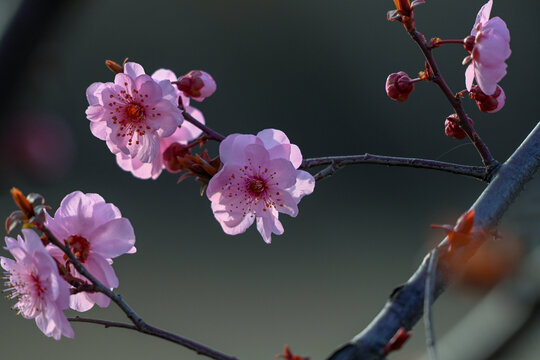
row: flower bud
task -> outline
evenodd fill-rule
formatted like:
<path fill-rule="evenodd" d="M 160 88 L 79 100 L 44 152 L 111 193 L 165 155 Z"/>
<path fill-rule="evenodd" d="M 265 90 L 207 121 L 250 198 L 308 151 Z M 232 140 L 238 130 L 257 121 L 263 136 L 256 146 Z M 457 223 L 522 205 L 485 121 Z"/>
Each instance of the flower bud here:
<path fill-rule="evenodd" d="M 445 135 L 459 140 L 466 138 L 467 136 L 466 132 L 459 126 L 459 119 L 456 114 L 452 114 L 447 117 L 445 123 Z M 474 124 L 473 120 L 467 116 L 467 120 L 472 127 Z"/>
<path fill-rule="evenodd" d="M 185 170 L 185 163 L 183 160 L 184 157 L 191 154 L 190 148 L 186 146 L 179 143 L 173 143 L 164 151 L 163 156 L 163 163 L 165 167 L 169 172 L 174 173 Z"/>
<path fill-rule="evenodd" d="M 191 70 L 188 74 L 184 75 L 178 79 L 177 86 L 180 91 L 183 91 L 184 95 L 198 101 L 202 101 L 206 98 L 212 95 L 215 91 L 217 86 L 214 80 L 211 75 L 203 71 L 197 70 Z"/>
<path fill-rule="evenodd" d="M 464 48 L 471 53 L 472 53 L 473 49 L 475 45 L 475 40 L 476 42 L 475 36 L 470 35 L 463 39 L 464 44 Z"/>
<path fill-rule="evenodd" d="M 414 89 L 414 84 L 406 73 L 401 71 L 397 73 L 393 73 L 389 75 L 386 81 L 386 90 L 387 94 L 391 99 L 396 100 L 402 102 L 406 100 Z"/>
<path fill-rule="evenodd" d="M 487 95 L 481 91 L 481 90 L 478 86 L 474 85 L 471 89 L 470 93 L 470 97 L 475 100 L 480 111 L 488 113 L 493 113 L 498 111 L 504 106 L 505 102 L 505 94 L 502 88 L 498 84 L 495 91 L 492 95 Z"/>

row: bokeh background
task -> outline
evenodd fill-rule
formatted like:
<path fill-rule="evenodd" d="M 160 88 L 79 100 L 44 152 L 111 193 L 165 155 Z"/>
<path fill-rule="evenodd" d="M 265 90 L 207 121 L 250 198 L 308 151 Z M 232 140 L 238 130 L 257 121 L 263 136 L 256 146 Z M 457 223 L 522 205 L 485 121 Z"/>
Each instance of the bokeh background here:
<path fill-rule="evenodd" d="M 288 343 L 296 353 L 322 359 L 365 327 L 382 307 L 393 288 L 406 280 L 441 233 L 429 229 L 430 223 L 451 223 L 470 206 L 486 185 L 476 180 L 433 171 L 365 165 L 344 169 L 317 184 L 314 194 L 303 199 L 297 219 L 282 216 L 286 233 L 274 237 L 271 246 L 264 243 L 254 228 L 234 238 L 224 234 L 212 215 L 207 197 L 199 195 L 199 185 L 191 180 L 176 185 L 177 176 L 165 173 L 157 180 L 139 180 L 120 169 L 104 143 L 91 135 L 85 115 L 85 89 L 94 81 L 112 81 L 113 76 L 104 65 L 105 58 L 120 62 L 126 57 L 143 65 L 149 74 L 164 66 L 180 75 L 199 68 L 211 73 L 219 85 L 214 96 L 195 106 L 202 110 L 209 125 L 222 133 L 254 133 L 269 127 L 282 129 L 307 157 L 369 153 L 438 159 L 477 165 L 480 159 L 471 145 L 444 136 L 444 118 L 453 111 L 433 84 L 419 84 L 407 103 L 396 103 L 385 96 L 384 83 L 388 73 L 404 70 L 412 76 L 423 68 L 422 56 L 399 23 L 387 23 L 385 12 L 393 8 L 393 1 L 177 0 L 129 1 L 33 0 L 22 19 L 25 30 L 9 35 L 15 45 L 2 48 L 0 111 L 0 215 L 5 219 L 14 208 L 8 193 L 11 186 L 42 194 L 55 209 L 66 194 L 73 191 L 96 192 L 119 207 L 135 228 L 138 252 L 115 260 L 115 269 L 120 279 L 119 292 L 149 323 L 176 332 L 243 359 L 272 359 Z M 497 0 L 491 14 L 505 19 L 512 35 L 508 74 L 501 83 L 508 98 L 504 109 L 492 115 L 479 113 L 473 103 L 466 100 L 466 109 L 496 158 L 504 162 L 538 121 L 539 1 L 531 0 L 516 2 Z M 197 354 L 158 339 L 119 329 L 108 329 L 88 324 L 74 324 L 76 339 L 55 341 L 42 335 L 33 322 L 16 316 L 9 301 L 2 299 L 0 309 L 0 346 L 3 358 L 16 359 L 46 358 L 197 359 Z M 417 26 L 427 37 L 462 38 L 468 35 L 483 0 L 431 1 L 417 9 Z M 531 183 L 503 221 L 502 231 L 506 239 L 517 239 L 526 253 L 538 244 L 540 181 Z M 441 338 L 485 296 L 483 286 L 452 286 L 434 306 L 437 335 Z M 453 91 L 464 89 L 463 47 L 451 45 L 437 50 L 436 57 Z M 537 359 L 539 326 L 531 326 L 529 334 L 497 359 Z M 391 359 L 416 359 L 425 351 L 423 325 L 418 325 L 405 349 L 392 355 Z M 0 30 L 4 35 L 23 0 L 0 0 Z M 93 309 L 84 316 L 123 321 L 122 313 L 112 305 L 109 309 Z"/>

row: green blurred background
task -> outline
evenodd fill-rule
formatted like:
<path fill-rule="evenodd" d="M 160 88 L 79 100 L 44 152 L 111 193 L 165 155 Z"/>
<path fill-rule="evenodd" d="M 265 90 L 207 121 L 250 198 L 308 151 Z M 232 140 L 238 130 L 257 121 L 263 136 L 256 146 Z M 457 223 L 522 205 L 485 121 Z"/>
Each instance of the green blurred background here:
<path fill-rule="evenodd" d="M 437 159 L 477 165 L 481 163 L 473 147 L 444 136 L 444 119 L 453 111 L 433 84 L 420 83 L 406 104 L 392 101 L 385 95 L 384 82 L 389 73 L 403 70 L 413 76 L 423 68 L 423 58 L 400 24 L 386 22 L 386 12 L 394 7 L 392 1 L 310 0 L 84 1 L 62 1 L 59 9 L 43 15 L 46 26 L 37 30 L 39 42 L 20 41 L 14 51 L 31 50 L 28 63 L 1 69 L 3 76 L 19 71 L 16 82 L 2 82 L 11 98 L 0 107 L 1 139 L 0 216 L 5 219 L 14 208 L 8 193 L 11 186 L 42 194 L 55 209 L 66 194 L 75 190 L 98 193 L 119 207 L 135 228 L 138 252 L 115 260 L 121 294 L 147 322 L 197 340 L 241 359 L 272 359 L 288 343 L 295 352 L 320 360 L 365 327 L 381 308 L 394 287 L 405 281 L 418 265 L 431 242 L 442 237 L 428 226 L 432 223 L 451 223 L 470 206 L 486 185 L 476 180 L 433 171 L 366 165 L 348 168 L 317 184 L 314 194 L 303 199 L 297 219 L 281 216 L 286 231 L 267 246 L 253 227 L 240 236 L 226 236 L 213 218 L 207 198 L 199 196 L 199 186 L 190 179 L 177 186 L 177 176 L 165 173 L 157 180 L 139 180 L 120 169 L 104 143 L 91 135 L 85 115 L 85 89 L 94 81 L 112 81 L 113 76 L 104 65 L 105 58 L 120 62 L 126 57 L 142 64 L 149 74 L 164 66 L 180 75 L 197 68 L 210 72 L 219 84 L 216 94 L 202 103 L 192 103 L 204 113 L 208 125 L 223 133 L 253 133 L 271 127 L 285 131 L 293 143 L 299 145 L 305 157 L 369 153 Z M 506 107 L 496 114 L 481 114 L 470 100 L 465 107 L 496 159 L 504 161 L 538 122 L 539 1 L 533 0 L 514 2 L 497 0 L 491 13 L 506 20 L 512 36 L 508 73 L 501 83 L 507 95 Z M 57 341 L 44 337 L 32 321 L 16 317 L 10 301 L 0 301 L 0 348 L 4 359 L 54 358 L 59 359 L 198 359 L 197 354 L 161 340 L 119 329 L 108 329 L 88 324 L 73 324 L 76 338 Z M 483 0 L 430 1 L 416 11 L 418 29 L 428 37 L 463 38 L 469 33 Z M 531 247 L 538 238 L 540 181 L 531 183 L 503 224 L 504 231 Z M 441 336 L 482 297 L 482 292 L 453 288 L 439 299 L 434 308 L 437 334 Z M 435 55 L 451 88 L 457 92 L 464 87 L 463 47 L 450 45 L 437 50 Z M 391 359 L 414 359 L 424 351 L 423 327 L 418 325 L 409 344 Z M 0 30 L 4 31 L 21 1 L 0 0 Z M 108 309 L 94 309 L 83 316 L 119 320 L 125 319 L 113 305 Z M 538 359 L 522 347 L 522 353 L 500 359 Z"/>

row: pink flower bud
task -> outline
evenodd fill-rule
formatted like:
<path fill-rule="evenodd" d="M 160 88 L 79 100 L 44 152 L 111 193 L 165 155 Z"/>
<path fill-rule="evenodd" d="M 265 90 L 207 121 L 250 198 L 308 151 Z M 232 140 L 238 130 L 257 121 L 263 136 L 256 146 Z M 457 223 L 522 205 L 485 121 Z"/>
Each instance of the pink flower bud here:
<path fill-rule="evenodd" d="M 467 136 L 466 132 L 459 126 L 459 119 L 456 114 L 452 114 L 447 117 L 445 123 L 445 135 L 459 140 L 466 138 Z M 469 124 L 474 125 L 472 118 L 467 117 Z"/>
<path fill-rule="evenodd" d="M 389 75 L 386 81 L 386 90 L 387 94 L 391 99 L 396 100 L 402 102 L 406 100 L 414 89 L 414 84 L 406 73 L 401 71 L 397 73 L 393 73 Z"/>
<path fill-rule="evenodd" d="M 184 93 L 184 95 L 198 101 L 202 101 L 206 98 L 212 95 L 216 90 L 217 85 L 211 75 L 203 71 L 197 70 L 192 70 L 187 74 L 179 78 L 177 84 L 178 89 Z"/>
<path fill-rule="evenodd" d="M 191 153 L 190 148 L 185 145 L 178 143 L 173 143 L 164 151 L 163 156 L 163 162 L 165 167 L 169 172 L 174 173 L 179 172 L 185 169 L 184 163 L 182 160 L 185 155 L 190 155 Z"/>
<path fill-rule="evenodd" d="M 488 113 L 493 113 L 498 111 L 504 106 L 505 102 L 505 94 L 502 88 L 498 84 L 495 91 L 492 95 L 486 95 L 478 86 L 474 85 L 471 89 L 470 94 L 471 98 L 475 100 L 480 111 Z"/>

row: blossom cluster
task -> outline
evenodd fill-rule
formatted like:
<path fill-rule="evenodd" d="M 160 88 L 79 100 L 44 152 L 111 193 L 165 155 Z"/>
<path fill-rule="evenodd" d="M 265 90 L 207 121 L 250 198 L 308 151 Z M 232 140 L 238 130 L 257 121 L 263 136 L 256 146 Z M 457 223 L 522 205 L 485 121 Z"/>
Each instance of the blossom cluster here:
<path fill-rule="evenodd" d="M 465 73 L 465 81 L 466 89 L 460 92 L 458 96 L 468 93 L 471 99 L 475 100 L 480 112 L 493 113 L 502 109 L 505 103 L 506 97 L 502 87 L 498 84 L 506 74 L 506 61 L 511 54 L 510 45 L 510 34 L 505 22 L 499 17 L 490 18 L 493 0 L 489 0 L 479 11 L 469 36 L 462 40 L 442 40 L 438 38 L 432 39 L 430 43 L 425 45 L 429 48 L 434 48 L 446 43 L 461 43 L 469 53 L 462 62 L 464 66 L 468 64 Z M 386 93 L 391 99 L 402 102 L 407 100 L 414 89 L 414 83 L 423 80 L 431 80 L 434 75 L 429 64 L 426 64 L 426 71 L 420 73 L 420 78 L 412 79 L 404 72 L 393 73 L 388 76 L 386 83 Z M 468 136 L 461 127 L 460 119 L 454 114 L 445 123 L 445 134 L 456 139 L 463 139 Z M 409 3 L 408 1 L 395 1 L 399 8 L 392 13 L 391 20 L 405 21 L 398 9 Z M 414 7 L 409 4 L 408 11 L 412 13 Z"/>
<path fill-rule="evenodd" d="M 197 92 L 196 100 L 201 101 L 215 91 L 215 83 L 211 77 L 206 77 L 202 80 L 198 77 L 191 81 L 191 73 L 179 79 L 171 70 L 161 69 L 148 76 L 141 65 L 133 62 L 127 62 L 123 67 L 123 72 L 117 73 L 113 82 L 97 82 L 90 85 L 86 92 L 89 105 L 86 112 L 92 134 L 98 138 L 105 141 L 111 152 L 115 154 L 118 165 L 123 169 L 142 179 L 156 179 L 164 169 L 163 152 L 173 143 L 185 144 L 201 134 L 201 130 L 189 123 L 184 122 L 183 110 L 198 121 L 204 123 L 203 113 L 190 105 L 190 98 L 187 93 Z M 172 84 L 178 81 L 185 84 L 184 77 L 199 89 L 192 90 L 186 86 L 181 90 Z"/>
<path fill-rule="evenodd" d="M 51 243 L 45 244 L 33 229 L 22 229 L 23 237 L 19 235 L 17 239 L 5 237 L 6 248 L 15 259 L 0 257 L 0 264 L 6 272 L 7 290 L 10 298 L 18 300 L 13 308 L 26 319 L 35 319 L 38 328 L 45 334 L 58 340 L 63 336 L 72 338 L 74 333 L 63 311 L 69 308 L 81 312 L 89 310 L 96 304 L 101 307 L 107 307 L 111 300 L 100 292 L 79 291 L 80 287 L 91 283 L 87 278 L 79 273 L 62 250 Z M 123 217 L 117 207 L 110 203 L 106 203 L 102 197 L 97 194 L 87 194 L 77 191 L 66 196 L 53 217 L 46 213 L 43 225 L 60 241 L 66 245 L 84 268 L 105 286 L 111 290 L 118 287 L 119 281 L 112 267 L 113 259 L 125 253 L 131 254 L 136 252 L 134 232 L 129 220 Z"/>

